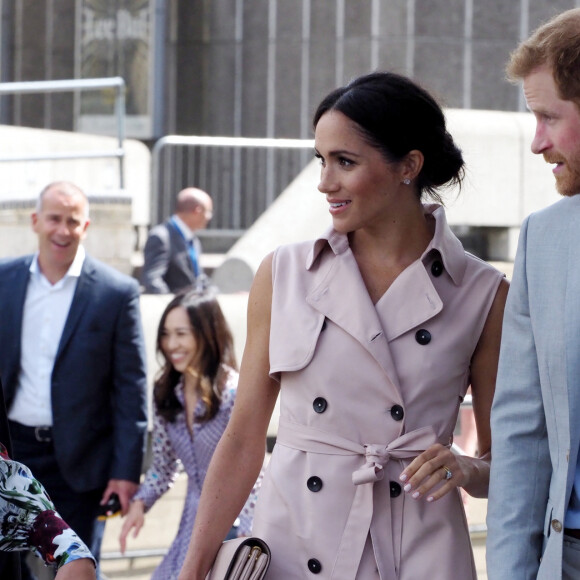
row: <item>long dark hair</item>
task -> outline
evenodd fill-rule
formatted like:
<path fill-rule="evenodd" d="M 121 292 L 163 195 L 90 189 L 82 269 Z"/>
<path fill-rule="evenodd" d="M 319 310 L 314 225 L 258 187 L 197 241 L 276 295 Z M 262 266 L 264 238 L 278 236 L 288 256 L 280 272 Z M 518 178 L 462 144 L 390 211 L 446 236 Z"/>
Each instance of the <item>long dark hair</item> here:
<path fill-rule="evenodd" d="M 161 345 L 167 316 L 169 312 L 178 307 L 183 307 L 187 312 L 198 349 L 196 355 L 194 372 L 198 375 L 197 389 L 200 397 L 206 406 L 206 413 L 197 419 L 201 422 L 211 420 L 218 412 L 221 401 L 221 392 L 216 381 L 221 364 L 237 369 L 232 333 L 226 321 L 215 294 L 210 291 L 189 290 L 176 295 L 166 308 L 160 320 L 157 336 L 157 354 L 162 357 L 164 364 L 154 385 L 154 402 L 160 415 L 168 421 L 174 422 L 176 415 L 184 409 L 175 394 L 175 388 L 182 376 L 166 357 Z"/>
<path fill-rule="evenodd" d="M 461 184 L 464 173 L 464 162 L 461 152 L 446 129 L 445 117 L 440 106 L 430 94 L 409 78 L 390 72 L 375 72 L 355 79 L 345 86 L 335 89 L 324 98 L 318 107 L 313 118 L 314 129 L 323 114 L 331 110 L 339 111 L 355 123 L 363 139 L 382 153 L 387 162 L 400 161 L 412 150 L 420 150 L 424 157 L 423 166 L 417 178 L 419 196 L 424 192 L 437 201 L 443 201 L 435 189 L 445 185 Z"/>

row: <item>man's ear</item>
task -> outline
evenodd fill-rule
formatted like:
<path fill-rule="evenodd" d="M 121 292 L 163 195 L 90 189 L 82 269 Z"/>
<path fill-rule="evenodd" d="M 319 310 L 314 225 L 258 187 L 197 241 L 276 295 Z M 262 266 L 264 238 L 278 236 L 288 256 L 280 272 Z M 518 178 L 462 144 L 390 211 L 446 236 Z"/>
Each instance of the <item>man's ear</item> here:
<path fill-rule="evenodd" d="M 90 220 L 88 219 L 87 219 L 84 225 L 83 231 L 81 239 L 85 239 L 87 234 L 87 230 L 90 224 Z"/>

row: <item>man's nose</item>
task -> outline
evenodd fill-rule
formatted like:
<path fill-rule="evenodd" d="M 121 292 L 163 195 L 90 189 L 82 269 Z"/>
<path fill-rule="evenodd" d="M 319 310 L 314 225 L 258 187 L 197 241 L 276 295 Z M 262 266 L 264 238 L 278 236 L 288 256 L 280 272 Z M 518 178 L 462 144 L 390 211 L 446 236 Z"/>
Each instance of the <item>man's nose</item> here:
<path fill-rule="evenodd" d="M 66 222 L 62 221 L 63 222 L 59 222 L 57 226 L 57 230 L 58 234 L 65 236 L 68 236 L 70 233 L 70 229 L 68 226 Z"/>
<path fill-rule="evenodd" d="M 531 149 L 534 154 L 540 154 L 546 150 L 550 146 L 550 142 L 547 133 L 542 125 L 538 124 L 531 144 Z"/>

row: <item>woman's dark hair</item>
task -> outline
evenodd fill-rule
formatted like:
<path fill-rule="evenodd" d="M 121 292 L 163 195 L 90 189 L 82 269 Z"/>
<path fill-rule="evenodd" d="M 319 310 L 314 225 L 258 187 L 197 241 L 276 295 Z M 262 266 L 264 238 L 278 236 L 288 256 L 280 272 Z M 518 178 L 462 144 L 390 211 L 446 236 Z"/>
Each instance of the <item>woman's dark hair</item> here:
<path fill-rule="evenodd" d="M 441 108 L 430 94 L 414 82 L 403 76 L 388 72 L 375 72 L 355 79 L 345 86 L 336 89 L 323 99 L 315 112 L 313 123 L 315 129 L 323 114 L 331 110 L 339 111 L 354 122 L 366 142 L 380 151 L 388 162 L 400 161 L 412 150 L 418 150 L 424 155 L 424 164 L 417 178 L 419 195 L 425 192 L 436 201 L 442 202 L 436 190 L 440 186 L 461 185 L 464 173 L 464 162 L 461 152 L 446 129 L 445 117 Z"/>
<path fill-rule="evenodd" d="M 198 421 L 207 421 L 213 418 L 218 411 L 221 401 L 221 392 L 216 382 L 219 369 L 222 363 L 236 370 L 237 368 L 232 334 L 215 295 L 209 291 L 189 290 L 176 295 L 167 306 L 161 317 L 157 334 L 157 352 L 165 362 L 154 385 L 154 402 L 160 415 L 171 423 L 183 408 L 175 394 L 175 388 L 181 377 L 181 373 L 176 370 L 164 354 L 161 346 L 167 316 L 174 308 L 183 307 L 187 312 L 197 347 L 194 372 L 199 375 L 197 387 L 199 395 L 206 405 L 206 412 Z"/>

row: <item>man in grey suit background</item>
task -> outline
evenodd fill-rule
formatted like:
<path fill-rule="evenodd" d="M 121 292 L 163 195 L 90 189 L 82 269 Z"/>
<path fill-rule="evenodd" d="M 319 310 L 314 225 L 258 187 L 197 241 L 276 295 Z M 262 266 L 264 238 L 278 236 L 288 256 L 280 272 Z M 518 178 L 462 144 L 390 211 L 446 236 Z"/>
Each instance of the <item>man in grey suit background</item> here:
<path fill-rule="evenodd" d="M 513 52 L 507 68 L 508 76 L 512 81 L 522 81 L 528 108 L 536 117 L 536 129 L 531 148 L 552 166 L 557 189 L 564 199 L 527 217 L 522 226 L 512 281 L 506 304 L 496 391 L 491 416 L 492 438 L 492 458 L 488 507 L 487 571 L 489 580 L 580 579 L 580 194 L 580 14 L 580 9 L 573 9 L 556 17 L 538 29 Z"/>
<path fill-rule="evenodd" d="M 212 218 L 213 204 L 211 197 L 201 189 L 190 187 L 180 191 L 177 196 L 175 213 L 165 222 L 154 227 L 150 232 L 144 248 L 144 261 L 141 278 L 145 293 L 160 294 L 175 293 L 189 286 L 206 287 L 207 280 L 200 262 L 202 250 L 200 240 L 195 234 L 196 230 L 204 229 Z"/>
<path fill-rule="evenodd" d="M 41 193 L 31 222 L 38 239 L 38 253 L 0 263 L 0 368 L 15 459 L 27 465 L 44 485 L 61 515 L 86 543 L 98 552 L 92 541 L 100 503 L 117 493 L 124 514 L 138 486 L 143 457 L 147 423 L 145 353 L 139 308 L 139 288 L 136 281 L 87 255 L 82 245 L 89 224 L 88 201 L 83 191 L 69 181 L 49 184 Z"/>

